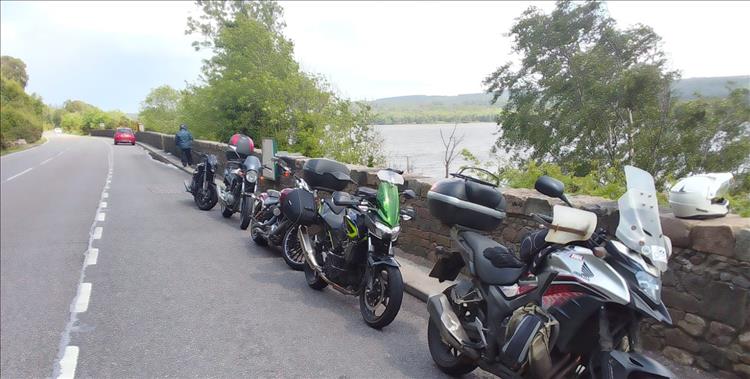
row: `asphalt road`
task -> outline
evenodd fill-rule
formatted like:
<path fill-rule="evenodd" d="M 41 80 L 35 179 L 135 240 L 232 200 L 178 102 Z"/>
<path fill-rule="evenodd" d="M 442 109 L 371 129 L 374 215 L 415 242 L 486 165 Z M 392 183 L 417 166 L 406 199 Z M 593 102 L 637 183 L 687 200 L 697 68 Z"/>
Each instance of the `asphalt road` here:
<path fill-rule="evenodd" d="M 54 136 L 46 145 L 1 158 L 2 203 L 0 376 L 4 378 L 33 378 L 75 373 L 76 377 L 150 378 L 166 377 L 442 377 L 430 358 L 426 340 L 427 314 L 424 304 L 407 294 L 396 321 L 380 332 L 369 328 L 361 320 L 357 299 L 327 289 L 319 293 L 308 288 L 301 273 L 289 270 L 275 250 L 252 245 L 248 232 L 239 230 L 237 217 L 223 219 L 218 210 L 199 212 L 181 185 L 188 174 L 154 160 L 138 146 L 113 146 L 110 139 L 86 137 Z M 89 248 L 99 249 L 95 263 Z"/>

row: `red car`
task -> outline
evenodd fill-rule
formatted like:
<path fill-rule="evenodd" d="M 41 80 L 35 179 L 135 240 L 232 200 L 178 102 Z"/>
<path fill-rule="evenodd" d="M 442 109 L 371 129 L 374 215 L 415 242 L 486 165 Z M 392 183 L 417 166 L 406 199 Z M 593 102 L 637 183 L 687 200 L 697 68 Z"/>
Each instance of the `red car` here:
<path fill-rule="evenodd" d="M 128 143 L 134 146 L 136 142 L 136 138 L 131 128 L 119 128 L 115 131 L 114 138 L 114 144 L 116 145 L 119 143 Z"/>

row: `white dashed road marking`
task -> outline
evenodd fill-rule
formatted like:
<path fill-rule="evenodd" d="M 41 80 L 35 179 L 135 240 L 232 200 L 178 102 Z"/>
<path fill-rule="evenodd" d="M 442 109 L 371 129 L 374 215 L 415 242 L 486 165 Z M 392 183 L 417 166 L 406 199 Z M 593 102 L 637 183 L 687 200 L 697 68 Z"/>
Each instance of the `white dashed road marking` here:
<path fill-rule="evenodd" d="M 8 182 L 26 173 L 30 172 L 33 168 L 29 168 L 25 170 L 6 179 L 6 182 Z"/>
<path fill-rule="evenodd" d="M 63 357 L 60 361 L 60 367 L 61 365 L 60 374 L 56 377 L 59 379 L 73 379 L 75 375 L 79 350 L 78 346 L 67 346 L 64 353 Z"/>
<path fill-rule="evenodd" d="M 86 258 L 85 265 L 88 266 L 92 265 L 96 265 L 97 262 L 99 249 L 95 248 L 89 249 L 89 250 L 86 256 Z"/>
<path fill-rule="evenodd" d="M 103 201 L 106 197 L 105 195 L 111 181 L 111 174 L 113 166 L 113 149 L 109 144 L 105 143 L 108 149 L 108 162 L 109 172 L 100 199 L 100 203 L 91 226 L 88 246 L 80 273 L 79 282 L 77 293 L 70 306 L 70 317 L 66 326 L 62 333 L 58 349 L 58 353 L 54 368 L 52 377 L 60 378 L 73 379 L 76 371 L 79 352 L 79 346 L 69 346 L 71 336 L 71 332 L 77 325 L 79 313 L 87 311 L 89 303 L 92 287 L 91 283 L 84 282 L 86 267 L 97 263 L 98 257 L 98 249 L 93 247 L 93 242 L 101 238 L 104 227 L 97 226 L 97 222 L 103 222 L 106 216 L 103 210 L 107 207 L 107 203 Z"/>
<path fill-rule="evenodd" d="M 51 157 L 47 159 L 41 162 L 40 162 L 39 166 L 43 165 L 47 163 L 53 159 L 55 157 Z"/>
<path fill-rule="evenodd" d="M 81 283 L 79 289 L 78 295 L 74 307 L 73 312 L 80 313 L 85 312 L 88 308 L 91 291 L 92 287 L 91 283 Z"/>
<path fill-rule="evenodd" d="M 106 192 L 102 194 L 102 198 L 107 198 L 109 197 L 108 192 L 107 194 Z"/>

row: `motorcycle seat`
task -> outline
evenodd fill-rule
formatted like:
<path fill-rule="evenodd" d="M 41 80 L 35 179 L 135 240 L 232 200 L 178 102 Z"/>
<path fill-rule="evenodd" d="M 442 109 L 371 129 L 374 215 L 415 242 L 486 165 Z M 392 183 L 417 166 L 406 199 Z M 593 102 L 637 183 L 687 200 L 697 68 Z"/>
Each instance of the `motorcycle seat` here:
<path fill-rule="evenodd" d="M 478 233 L 467 231 L 460 234 L 473 253 L 474 267 L 476 275 L 485 283 L 493 285 L 507 285 L 514 284 L 526 271 L 526 265 L 521 261 L 507 248 L 501 244 L 493 240 Z"/>
<path fill-rule="evenodd" d="M 269 197 L 273 197 L 276 198 L 280 197 L 280 192 L 276 190 L 270 189 L 268 191 L 267 189 L 267 194 Z"/>
<path fill-rule="evenodd" d="M 527 264 L 532 262 L 536 255 L 549 245 L 549 243 L 545 239 L 549 230 L 545 228 L 530 232 L 522 239 L 519 253 L 520 259 Z"/>

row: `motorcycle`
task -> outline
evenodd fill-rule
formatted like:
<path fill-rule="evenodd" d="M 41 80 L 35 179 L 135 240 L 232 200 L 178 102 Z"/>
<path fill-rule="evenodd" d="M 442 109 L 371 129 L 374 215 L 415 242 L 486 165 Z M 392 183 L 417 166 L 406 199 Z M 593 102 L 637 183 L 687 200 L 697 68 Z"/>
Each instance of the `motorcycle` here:
<path fill-rule="evenodd" d="M 369 188 L 358 188 L 354 195 L 339 191 L 333 192 L 332 197 L 321 202 L 316 229 L 303 225 L 299 227 L 299 240 L 303 248 L 306 264 L 304 268 L 307 285 L 319 291 L 328 285 L 342 293 L 359 297 L 360 311 L 366 324 L 376 329 L 384 328 L 393 321 L 400 309 L 404 286 L 398 263 L 394 257 L 393 246 L 400 234 L 400 219 L 409 220 L 415 215 L 413 209 L 400 209 L 399 196 L 415 198 L 414 190 L 406 190 L 400 193 L 397 186 L 405 183 L 400 171 L 390 170 L 379 170 L 377 174 L 380 181 L 377 191 Z"/>
<path fill-rule="evenodd" d="M 297 237 L 296 223 L 290 218 L 288 213 L 283 212 L 287 197 L 294 193 L 295 188 L 285 188 L 280 191 L 270 190 L 260 194 L 256 200 L 252 215 L 250 230 L 251 230 L 251 239 L 258 245 L 265 246 L 270 243 L 274 245 L 282 245 L 282 256 L 287 265 L 294 270 L 301 271 L 305 265 L 304 256 Z M 274 157 L 273 160 L 280 168 L 284 177 L 292 176 L 295 180 L 296 188 L 310 193 L 314 193 L 303 179 L 294 174 L 282 157 Z M 267 169 L 272 170 L 273 168 L 263 166 Z"/>
<path fill-rule="evenodd" d="M 219 188 L 219 198 L 223 217 L 230 218 L 235 212 L 240 212 L 240 228 L 245 231 L 251 222 L 251 210 L 254 206 L 254 194 L 257 187 L 258 174 L 262 166 L 260 160 L 252 154 L 254 147 L 251 137 L 241 135 L 235 139 L 236 134 L 230 141 L 230 149 L 226 151 L 227 162 L 222 183 Z"/>
<path fill-rule="evenodd" d="M 185 181 L 184 185 L 187 192 L 192 194 L 196 205 L 201 210 L 209 210 L 214 207 L 218 200 L 217 188 L 214 179 L 215 173 L 218 163 L 216 155 L 195 152 L 195 154 L 202 158 L 202 162 L 198 164 L 190 182 Z"/>
<path fill-rule="evenodd" d="M 433 360 L 442 371 L 454 375 L 466 374 L 479 367 L 503 378 L 674 378 L 670 370 L 640 352 L 639 323 L 646 316 L 671 325 L 671 317 L 661 298 L 661 275 L 667 268 L 667 259 L 671 253 L 671 240 L 662 234 L 653 178 L 646 171 L 626 165 L 627 192 L 618 200 L 620 218 L 614 239 L 596 227 L 597 217 L 593 213 L 573 208 L 565 196 L 563 183 L 543 175 L 534 186 L 541 193 L 561 200 L 569 206 L 554 205 L 552 217 L 534 214 L 533 218 L 547 226 L 529 234 L 522 240 L 519 257 L 500 244 L 478 233 L 494 229 L 504 219 L 502 194 L 498 191 L 491 192 L 492 184 L 460 173 L 442 183 L 437 183 L 428 194 L 429 211 L 451 226 L 451 236 L 460 248 L 457 252 L 441 253 L 430 275 L 441 280 L 455 280 L 461 267 L 467 266 L 470 280 L 462 280 L 428 299 L 429 322 L 428 343 Z M 461 197 L 467 193 L 482 195 Z M 462 187 L 466 192 L 451 190 Z"/>

